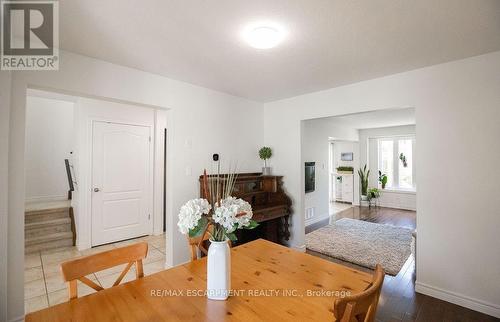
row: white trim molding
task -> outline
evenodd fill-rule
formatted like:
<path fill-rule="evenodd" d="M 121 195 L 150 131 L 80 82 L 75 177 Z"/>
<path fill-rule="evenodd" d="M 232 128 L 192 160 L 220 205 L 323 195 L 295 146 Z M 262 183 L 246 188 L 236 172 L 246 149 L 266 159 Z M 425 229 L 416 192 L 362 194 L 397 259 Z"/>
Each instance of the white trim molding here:
<path fill-rule="evenodd" d="M 24 315 L 22 316 L 16 317 L 8 321 L 11 322 L 20 322 L 25 321 L 25 317 Z"/>
<path fill-rule="evenodd" d="M 455 304 L 498 318 L 500 318 L 500 305 L 495 304 L 472 298 L 465 295 L 446 290 L 436 287 L 432 286 L 416 281 L 415 286 L 415 291 L 419 293 L 433 297 Z"/>
<path fill-rule="evenodd" d="M 313 216 L 311 219 L 307 220 L 305 220 L 305 227 L 309 226 L 316 223 L 326 219 L 328 219 L 334 215 L 323 214 L 322 216 L 319 216 L 315 218 Z"/>
<path fill-rule="evenodd" d="M 305 253 L 306 251 L 306 245 L 304 244 L 302 245 L 296 246 L 292 246 L 292 248 L 300 252 L 301 252 Z"/>

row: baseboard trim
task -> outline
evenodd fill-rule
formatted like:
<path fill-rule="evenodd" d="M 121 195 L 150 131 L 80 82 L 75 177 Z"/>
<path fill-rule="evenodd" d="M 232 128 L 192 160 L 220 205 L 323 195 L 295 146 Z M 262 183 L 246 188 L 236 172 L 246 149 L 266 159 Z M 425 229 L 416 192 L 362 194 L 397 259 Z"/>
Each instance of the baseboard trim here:
<path fill-rule="evenodd" d="M 455 304 L 498 318 L 500 318 L 500 305 L 498 305 L 469 297 L 465 295 L 449 291 L 436 287 L 432 286 L 416 281 L 415 286 L 415 291 L 419 293 L 433 297 Z"/>
<path fill-rule="evenodd" d="M 388 208 L 401 210 L 405 210 L 416 211 L 416 208 L 406 207 L 404 207 L 388 203 L 378 203 L 377 206 L 378 207 Z M 369 206 L 368 203 L 364 204 L 364 203 L 359 206 L 361 207 L 367 207 Z M 372 207 L 374 207 L 373 205 Z"/>
<path fill-rule="evenodd" d="M 329 215 L 322 215 L 324 216 L 320 216 L 307 221 L 305 221 L 305 227 L 309 226 L 310 225 L 314 224 L 318 222 L 329 218 L 331 216 Z"/>
<path fill-rule="evenodd" d="M 306 252 L 306 245 L 304 244 L 305 245 L 293 246 L 292 248 L 300 252 Z"/>

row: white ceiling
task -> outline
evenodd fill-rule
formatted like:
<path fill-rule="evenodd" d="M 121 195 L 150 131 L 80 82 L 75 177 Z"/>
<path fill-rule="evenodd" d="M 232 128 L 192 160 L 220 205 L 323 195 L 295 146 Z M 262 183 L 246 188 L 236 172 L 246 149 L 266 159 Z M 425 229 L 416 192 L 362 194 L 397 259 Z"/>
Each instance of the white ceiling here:
<path fill-rule="evenodd" d="M 119 0 L 73 0 L 60 2 L 60 40 L 62 49 L 184 81 L 259 101 L 270 101 L 458 59 L 500 50 L 500 0 L 272 0 L 149 0 L 145 1 Z M 288 32 L 288 38 L 276 48 L 265 50 L 251 48 L 241 40 L 240 33 L 245 24 L 261 20 L 271 20 L 282 24 Z"/>
<path fill-rule="evenodd" d="M 389 109 L 352 114 L 307 120 L 306 122 L 327 122 L 334 127 L 335 125 L 357 129 L 365 129 L 386 127 L 406 125 L 412 125 L 416 124 L 415 115 L 415 108 L 402 108 L 398 109 Z"/>

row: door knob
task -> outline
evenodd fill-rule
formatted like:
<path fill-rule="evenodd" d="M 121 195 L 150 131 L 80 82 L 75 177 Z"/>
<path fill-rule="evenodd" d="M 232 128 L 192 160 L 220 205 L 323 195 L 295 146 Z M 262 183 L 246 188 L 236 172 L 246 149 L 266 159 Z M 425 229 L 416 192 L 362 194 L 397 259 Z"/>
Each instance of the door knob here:
<path fill-rule="evenodd" d="M 101 190 L 98 188 L 94 188 L 93 190 L 94 192 L 98 192 Z"/>

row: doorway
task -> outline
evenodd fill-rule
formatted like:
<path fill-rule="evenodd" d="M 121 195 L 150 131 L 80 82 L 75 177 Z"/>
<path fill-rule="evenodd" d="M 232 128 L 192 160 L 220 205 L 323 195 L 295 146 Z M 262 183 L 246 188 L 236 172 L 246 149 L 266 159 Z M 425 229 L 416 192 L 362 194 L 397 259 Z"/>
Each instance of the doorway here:
<path fill-rule="evenodd" d="M 330 146 L 329 167 L 329 183 L 330 195 L 329 212 L 330 216 L 334 216 L 335 214 L 351 207 L 355 204 L 354 184 L 355 180 L 354 169 L 358 167 L 359 159 L 359 142 L 352 140 L 329 139 Z"/>

